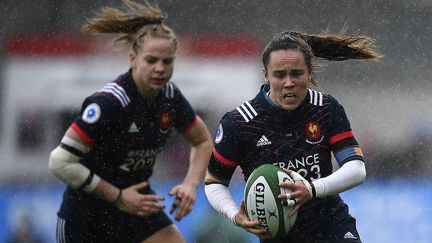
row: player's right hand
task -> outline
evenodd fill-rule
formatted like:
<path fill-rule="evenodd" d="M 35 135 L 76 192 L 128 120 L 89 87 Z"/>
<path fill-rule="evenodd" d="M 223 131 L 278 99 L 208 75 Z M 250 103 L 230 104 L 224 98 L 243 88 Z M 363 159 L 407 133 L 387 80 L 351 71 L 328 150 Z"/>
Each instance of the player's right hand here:
<path fill-rule="evenodd" d="M 133 185 L 127 188 L 123 189 L 122 194 L 117 206 L 120 210 L 124 212 L 142 217 L 146 217 L 152 214 L 157 213 L 164 209 L 165 205 L 160 202 L 164 200 L 164 197 L 158 195 L 152 194 L 143 194 L 139 193 L 140 190 L 148 186 L 148 182 L 147 181 L 137 184 Z"/>
<path fill-rule="evenodd" d="M 240 209 L 239 213 L 235 216 L 235 222 L 236 224 L 249 232 L 254 234 L 263 239 L 269 239 L 270 237 L 268 234 L 266 229 L 262 228 L 259 222 L 260 221 L 254 220 L 255 221 L 250 220 L 246 214 L 245 204 L 244 200 L 242 200 L 240 205 Z"/>

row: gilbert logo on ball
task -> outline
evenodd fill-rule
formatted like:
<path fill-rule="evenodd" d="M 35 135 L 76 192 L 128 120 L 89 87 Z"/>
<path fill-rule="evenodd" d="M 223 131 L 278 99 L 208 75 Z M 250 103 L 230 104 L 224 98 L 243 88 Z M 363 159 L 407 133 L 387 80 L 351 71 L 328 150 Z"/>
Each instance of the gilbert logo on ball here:
<path fill-rule="evenodd" d="M 293 206 L 283 206 L 282 200 L 278 198 L 278 194 L 284 194 L 292 192 L 288 189 L 279 187 L 279 182 L 292 181 L 294 180 L 280 168 L 271 164 L 264 164 L 255 169 L 251 174 L 247 180 L 244 192 L 244 196 L 247 216 L 252 220 L 258 220 L 262 227 L 266 229 L 272 238 L 279 238 L 284 236 L 291 228 L 296 220 L 297 214 L 295 214 L 290 217 L 288 215 Z"/>

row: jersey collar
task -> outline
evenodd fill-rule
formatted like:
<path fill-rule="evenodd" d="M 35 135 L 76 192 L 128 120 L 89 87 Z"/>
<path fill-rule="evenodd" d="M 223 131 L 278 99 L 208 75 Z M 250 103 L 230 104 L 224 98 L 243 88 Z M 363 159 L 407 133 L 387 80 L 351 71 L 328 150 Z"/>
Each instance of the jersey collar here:
<path fill-rule="evenodd" d="M 310 98 L 309 95 L 306 95 L 306 97 L 300 105 L 300 106 L 293 111 L 288 111 L 278 107 L 269 97 L 270 85 L 268 84 L 263 84 L 259 93 L 257 96 L 258 99 L 264 104 L 268 107 L 272 109 L 276 110 L 283 113 L 296 113 L 304 109 L 305 104 L 307 104 L 308 103 Z"/>
<path fill-rule="evenodd" d="M 129 92 L 131 93 L 132 97 L 139 101 L 143 101 L 146 103 L 153 104 L 151 103 L 157 104 L 163 102 L 164 98 L 164 96 L 162 91 L 161 89 L 156 97 L 154 102 L 150 102 L 147 98 L 140 93 L 139 94 L 138 88 L 136 84 L 133 79 L 132 74 L 132 69 L 129 69 L 127 73 L 124 74 L 124 79 L 126 80 L 126 84 Z"/>

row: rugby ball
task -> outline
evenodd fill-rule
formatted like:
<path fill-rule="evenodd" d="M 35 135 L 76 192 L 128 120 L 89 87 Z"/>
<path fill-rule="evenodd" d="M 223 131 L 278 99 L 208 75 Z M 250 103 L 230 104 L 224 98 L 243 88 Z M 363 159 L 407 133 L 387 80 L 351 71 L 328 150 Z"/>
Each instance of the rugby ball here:
<path fill-rule="evenodd" d="M 281 188 L 279 185 L 280 182 L 293 181 L 291 177 L 280 168 L 271 164 L 264 164 L 255 169 L 248 178 L 244 192 L 244 197 L 247 217 L 252 220 L 258 220 L 263 228 L 267 229 L 268 233 L 271 238 L 279 238 L 284 236 L 291 228 L 294 224 L 298 214 L 295 214 L 290 217 L 288 215 L 290 211 L 294 206 L 284 206 L 281 199 L 277 198 L 279 194 L 284 194 L 292 192 L 287 188 Z"/>

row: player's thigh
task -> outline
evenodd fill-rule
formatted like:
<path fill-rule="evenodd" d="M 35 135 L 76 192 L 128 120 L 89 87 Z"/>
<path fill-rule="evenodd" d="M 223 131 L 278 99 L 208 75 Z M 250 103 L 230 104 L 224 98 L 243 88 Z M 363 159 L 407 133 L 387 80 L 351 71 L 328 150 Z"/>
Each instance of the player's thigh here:
<path fill-rule="evenodd" d="M 170 225 L 165 227 L 155 233 L 150 237 L 144 241 L 142 242 L 145 243 L 155 243 L 166 242 L 181 243 L 185 243 L 185 241 L 183 237 L 177 227 L 173 224 Z"/>

